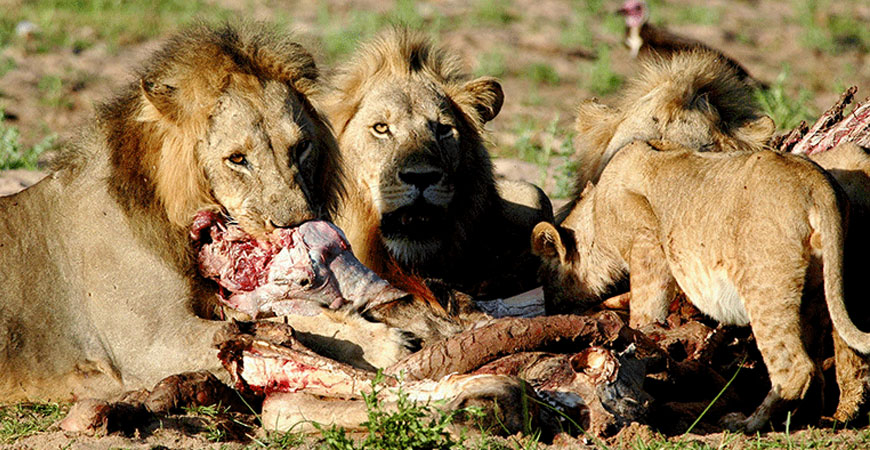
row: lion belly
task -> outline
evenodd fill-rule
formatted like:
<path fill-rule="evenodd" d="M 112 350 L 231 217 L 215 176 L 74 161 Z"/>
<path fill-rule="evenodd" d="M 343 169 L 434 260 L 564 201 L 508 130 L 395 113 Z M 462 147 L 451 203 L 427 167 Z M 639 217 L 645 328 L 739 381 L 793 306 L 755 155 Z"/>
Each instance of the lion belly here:
<path fill-rule="evenodd" d="M 671 271 L 678 284 L 692 304 L 705 314 L 722 323 L 743 326 L 749 324 L 749 318 L 742 300 L 724 267 L 711 268 L 696 258 L 689 258 L 679 263 L 671 263 Z"/>

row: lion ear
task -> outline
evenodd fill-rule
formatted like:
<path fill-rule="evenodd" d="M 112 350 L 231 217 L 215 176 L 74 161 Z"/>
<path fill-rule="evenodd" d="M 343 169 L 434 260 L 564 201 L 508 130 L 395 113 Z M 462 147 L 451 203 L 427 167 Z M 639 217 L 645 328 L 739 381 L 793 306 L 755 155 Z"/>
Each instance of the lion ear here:
<path fill-rule="evenodd" d="M 459 98 L 454 99 L 459 103 L 469 105 L 477 111 L 478 115 L 483 123 L 490 121 L 496 117 L 500 111 L 504 100 L 504 94 L 501 85 L 495 78 L 489 77 L 482 77 L 465 83 L 462 87 L 462 91 Z"/>
<path fill-rule="evenodd" d="M 772 137 L 776 130 L 776 126 L 772 118 L 767 115 L 763 115 L 756 119 L 748 121 L 740 126 L 739 129 L 740 134 L 746 139 L 760 145 L 765 143 Z"/>
<path fill-rule="evenodd" d="M 558 231 L 551 223 L 545 222 L 541 222 L 533 228 L 532 237 L 532 250 L 534 254 L 542 258 L 549 259 L 553 259 L 558 258 L 560 262 L 564 263 L 565 259 L 566 250 L 561 240 L 561 237 Z"/>
<path fill-rule="evenodd" d="M 177 119 L 176 94 L 176 88 L 171 85 L 158 82 L 144 78 L 140 79 L 140 90 L 147 103 L 151 105 L 160 115 L 168 118 L 174 121 Z"/>
<path fill-rule="evenodd" d="M 592 181 L 587 181 L 582 191 L 581 190 L 580 198 L 584 198 L 591 194 L 592 193 L 594 188 L 594 183 L 593 185 Z"/>

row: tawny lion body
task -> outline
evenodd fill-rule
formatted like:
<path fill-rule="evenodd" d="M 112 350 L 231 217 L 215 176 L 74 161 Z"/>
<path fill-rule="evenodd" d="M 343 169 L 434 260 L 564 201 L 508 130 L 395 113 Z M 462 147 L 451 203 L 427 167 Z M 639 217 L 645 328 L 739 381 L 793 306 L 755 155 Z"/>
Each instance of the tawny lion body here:
<path fill-rule="evenodd" d="M 670 296 L 677 284 L 701 311 L 722 323 L 751 326 L 773 386 L 762 404 L 745 420 L 732 420 L 728 425 L 756 431 L 768 421 L 772 412 L 803 398 L 819 371 L 805 349 L 814 347 L 812 327 L 823 322 L 824 307 L 812 297 L 802 300 L 803 290 L 823 286 L 828 310 L 838 336 L 861 353 L 870 352 L 870 336 L 857 329 L 846 313 L 843 297 L 844 198 L 824 171 L 805 158 L 767 151 L 724 154 L 700 153 L 668 142 L 634 143 L 621 149 L 604 170 L 597 186 L 587 189 L 558 230 L 548 223 L 539 224 L 532 235 L 534 248 L 544 261 L 548 302 L 593 302 L 603 290 L 628 272 L 631 289 L 630 324 L 636 327 L 665 319 Z"/>
<path fill-rule="evenodd" d="M 348 180 L 348 195 L 339 208 L 335 221 L 345 232 L 359 259 L 387 280 L 415 294 L 426 288 L 411 278 L 436 278 L 446 281 L 449 286 L 473 294 L 499 296 L 514 294 L 533 287 L 537 263 L 525 238 L 537 222 L 553 216 L 548 198 L 536 186 L 495 182 L 489 154 L 483 142 L 484 124 L 496 117 L 504 100 L 500 84 L 490 77 L 472 79 L 456 56 L 434 45 L 423 35 L 401 29 L 392 29 L 363 44 L 350 61 L 338 67 L 331 92 L 326 93 L 325 104 L 336 134 Z M 397 321 L 401 314 L 394 309 L 386 320 L 425 338 L 452 332 L 425 327 L 419 313 L 412 312 L 402 324 Z"/>
<path fill-rule="evenodd" d="M 44 180 L 17 195 L 0 198 L 0 356 L 0 401 L 61 399 L 89 396 L 109 396 L 129 389 L 148 388 L 165 376 L 190 370 L 211 369 L 222 372 L 211 341 L 221 322 L 207 320 L 213 313 L 216 286 L 199 277 L 187 230 L 195 212 L 204 209 L 219 210 L 235 219 L 248 232 L 256 235 L 328 214 L 339 197 L 338 154 L 333 136 L 308 97 L 316 89 L 317 70 L 311 57 L 302 47 L 278 35 L 227 26 L 217 30 L 197 28 L 176 36 L 147 62 L 139 79 L 97 112 L 97 119 L 60 158 L 57 168 Z"/>

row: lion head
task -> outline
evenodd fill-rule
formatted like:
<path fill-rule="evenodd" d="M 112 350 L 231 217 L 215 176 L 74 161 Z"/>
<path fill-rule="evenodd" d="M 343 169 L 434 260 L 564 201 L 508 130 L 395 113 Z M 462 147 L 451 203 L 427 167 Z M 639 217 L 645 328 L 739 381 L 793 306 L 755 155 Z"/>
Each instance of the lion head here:
<path fill-rule="evenodd" d="M 776 130 L 773 121 L 768 117 L 759 113 L 750 88 L 720 56 L 707 50 L 699 49 L 674 54 L 668 58 L 653 57 L 645 62 L 639 74 L 628 85 L 616 107 L 610 107 L 589 99 L 577 107 L 575 153 L 579 163 L 578 186 L 582 188 L 589 181 L 595 182 L 606 164 L 621 147 L 635 140 L 667 139 L 698 150 L 724 151 L 761 149 Z"/>
<path fill-rule="evenodd" d="M 133 210 L 158 211 L 173 226 L 186 229 L 196 212 L 205 209 L 221 211 L 253 235 L 263 235 L 277 227 L 287 227 L 309 219 L 327 216 L 335 209 L 341 189 L 337 147 L 330 128 L 310 99 L 317 89 L 318 71 L 310 54 L 288 38 L 252 26 L 235 28 L 228 26 L 215 30 L 199 26 L 176 36 L 144 66 L 138 81 L 119 98 L 101 109 L 114 174 L 109 182 L 114 195 Z"/>
<path fill-rule="evenodd" d="M 366 254 L 374 246 L 383 245 L 391 257 L 401 265 L 425 273 L 439 262 L 439 255 L 449 255 L 466 244 L 472 227 L 498 199 L 490 159 L 481 137 L 484 124 L 498 114 L 503 101 L 502 87 L 494 78 L 472 78 L 464 71 L 458 58 L 435 46 L 422 35 L 402 29 L 391 29 L 364 45 L 350 61 L 337 70 L 328 99 L 327 111 L 335 130 L 349 182 L 352 186 L 351 200 L 342 205 L 339 220 L 361 260 L 374 267 L 379 264 Z"/>

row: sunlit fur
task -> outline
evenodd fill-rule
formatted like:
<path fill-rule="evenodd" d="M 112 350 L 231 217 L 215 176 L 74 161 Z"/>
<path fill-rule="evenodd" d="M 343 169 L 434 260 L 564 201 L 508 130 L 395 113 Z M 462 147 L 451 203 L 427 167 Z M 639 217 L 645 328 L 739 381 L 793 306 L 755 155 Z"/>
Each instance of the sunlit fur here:
<path fill-rule="evenodd" d="M 606 164 L 620 148 L 634 140 L 667 139 L 698 150 L 725 151 L 738 149 L 745 150 L 762 149 L 774 132 L 774 124 L 770 118 L 761 114 L 753 98 L 751 88 L 738 78 L 734 70 L 715 53 L 699 50 L 676 53 L 669 57 L 651 57 L 644 62 L 639 74 L 629 81 L 614 108 L 591 100 L 585 101 L 578 106 L 575 124 L 577 134 L 574 141 L 575 155 L 579 163 L 577 187 L 582 189 L 588 181 L 595 182 Z"/>
<path fill-rule="evenodd" d="M 318 72 L 311 55 L 287 37 L 264 30 L 262 23 L 245 27 L 194 27 L 175 36 L 146 61 L 137 78 L 111 101 L 97 109 L 96 118 L 56 160 L 54 170 L 43 181 L 13 196 L 0 198 L 0 332 L 0 400 L 49 399 L 113 395 L 126 390 L 150 388 L 163 377 L 185 371 L 208 369 L 223 374 L 210 339 L 222 324 L 214 320 L 216 286 L 199 277 L 188 228 L 195 213 L 202 209 L 221 210 L 255 234 L 273 225 L 287 226 L 316 217 L 328 217 L 336 208 L 342 190 L 338 149 L 329 127 L 308 97 L 316 93 Z M 233 152 L 243 152 L 252 162 L 250 168 L 234 167 L 228 160 Z M 307 159 L 297 158 L 297 145 L 307 141 L 313 142 Z"/>
<path fill-rule="evenodd" d="M 422 34 L 396 28 L 385 31 L 360 47 L 349 61 L 340 65 L 331 81 L 333 89 L 326 97 L 328 115 L 335 129 L 349 179 L 355 192 L 341 207 L 338 219 L 362 261 L 373 267 L 385 267 L 386 259 L 396 259 L 405 269 L 426 271 L 425 267 L 460 253 L 484 215 L 490 215 L 498 203 L 491 163 L 481 135 L 484 124 L 498 113 L 503 99 L 500 85 L 492 78 L 472 79 L 457 56 L 435 45 Z M 449 228 L 441 235 L 428 239 L 381 238 L 380 231 L 380 216 L 412 203 L 419 197 L 444 210 Z M 406 128 L 397 131 L 395 139 L 379 141 L 373 138 L 369 129 L 376 113 L 394 118 L 411 109 Z M 446 176 L 421 192 L 415 186 L 401 182 L 394 173 L 412 168 L 443 171 Z M 412 128 L 429 113 L 426 119 L 453 126 L 456 130 L 445 145 L 425 126 Z M 377 107 L 368 106 L 378 93 L 387 93 Z M 392 103 L 386 98 L 400 98 Z"/>

